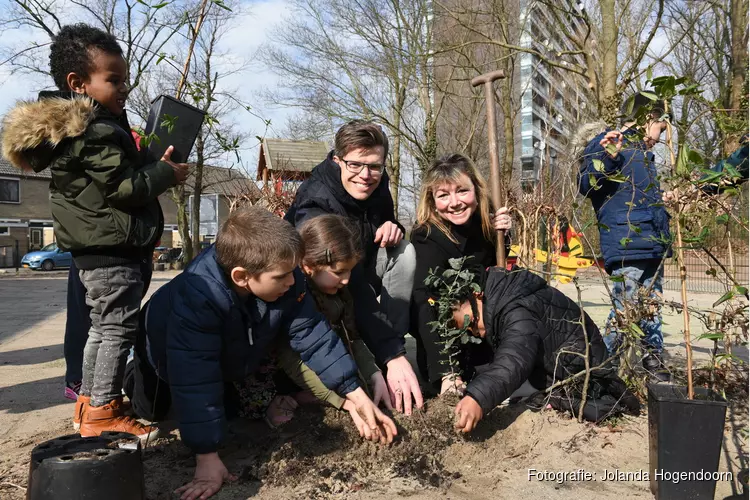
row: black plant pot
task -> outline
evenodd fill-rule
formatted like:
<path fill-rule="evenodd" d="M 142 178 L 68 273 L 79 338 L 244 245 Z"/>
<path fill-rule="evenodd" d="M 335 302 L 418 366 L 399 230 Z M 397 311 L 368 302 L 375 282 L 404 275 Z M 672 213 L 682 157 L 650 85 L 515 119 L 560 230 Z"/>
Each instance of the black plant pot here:
<path fill-rule="evenodd" d="M 170 159 L 177 163 L 187 162 L 188 158 L 207 113 L 191 105 L 168 96 L 162 95 L 152 102 L 145 130 L 146 136 L 154 133 L 159 140 L 153 140 L 147 147 L 147 161 L 154 161 L 159 160 L 170 145 L 175 146 Z M 171 127 L 168 123 L 164 121 L 171 121 Z"/>
<path fill-rule="evenodd" d="M 648 385 L 649 453 L 651 491 L 657 500 L 713 500 L 714 496 L 725 422 L 726 402 L 721 396 L 712 391 L 696 387 L 694 400 L 687 399 L 687 388 L 666 384 Z"/>
<path fill-rule="evenodd" d="M 145 489 L 139 439 L 130 434 L 124 433 L 105 432 L 99 437 L 83 438 L 78 435 L 63 436 L 37 445 L 32 451 L 27 491 L 27 500 L 74 499 L 79 500 L 145 500 Z"/>

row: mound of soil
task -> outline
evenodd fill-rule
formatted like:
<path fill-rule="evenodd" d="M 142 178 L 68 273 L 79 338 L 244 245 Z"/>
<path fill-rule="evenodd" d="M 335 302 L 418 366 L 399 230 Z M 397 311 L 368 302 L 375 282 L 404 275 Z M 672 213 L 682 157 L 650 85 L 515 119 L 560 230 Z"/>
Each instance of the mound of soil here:
<path fill-rule="evenodd" d="M 223 489 L 218 498 L 239 498 L 252 495 L 262 487 L 293 487 L 294 493 L 305 498 L 327 498 L 344 495 L 396 480 L 417 489 L 446 487 L 462 474 L 447 470 L 443 464 L 444 454 L 451 444 L 462 439 L 453 429 L 453 408 L 458 400 L 451 398 L 441 398 L 430 402 L 424 410 L 415 412 L 411 417 L 395 416 L 399 435 L 389 447 L 361 440 L 347 413 L 324 407 L 303 407 L 294 420 L 276 432 L 255 423 L 242 422 L 233 426 L 232 444 L 221 454 L 226 464 L 232 464 L 233 472 L 239 472 L 238 481 Z M 169 498 L 168 492 L 174 484 L 175 474 L 163 474 L 156 471 L 169 463 L 175 473 L 194 465 L 188 449 L 179 443 L 172 443 L 167 446 L 157 446 L 146 451 L 144 469 L 150 472 L 147 477 L 147 498 Z M 171 486 L 163 484 L 166 478 Z"/>

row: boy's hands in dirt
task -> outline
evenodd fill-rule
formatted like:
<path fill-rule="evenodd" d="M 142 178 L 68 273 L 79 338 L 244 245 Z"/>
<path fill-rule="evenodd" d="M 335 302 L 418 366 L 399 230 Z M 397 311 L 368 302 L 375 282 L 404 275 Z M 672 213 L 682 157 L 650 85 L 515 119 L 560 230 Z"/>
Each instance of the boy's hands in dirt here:
<path fill-rule="evenodd" d="M 472 431 L 483 417 L 483 412 L 479 404 L 471 396 L 464 396 L 454 410 L 457 418 L 455 428 L 465 433 L 468 433 Z"/>
<path fill-rule="evenodd" d="M 373 396 L 373 403 L 378 407 L 381 401 L 385 404 L 386 408 L 392 411 L 393 409 L 388 391 L 388 387 L 382 374 L 382 372 L 378 371 L 372 375 L 370 380 L 370 384 L 372 388 Z"/>
<path fill-rule="evenodd" d="M 387 378 L 391 400 L 391 404 L 395 407 L 398 412 L 403 412 L 407 415 L 411 415 L 412 411 L 412 393 L 417 407 L 422 409 L 423 403 L 423 398 L 416 375 L 413 370 L 406 357 L 403 355 L 395 358 L 387 363 Z"/>
<path fill-rule="evenodd" d="M 396 427 L 394 423 L 390 418 L 383 414 L 367 395 L 361 387 L 347 394 L 346 399 L 354 405 L 354 413 L 357 413 L 359 418 L 364 419 L 365 425 L 360 427 L 356 418 L 352 417 L 361 434 L 365 439 L 375 441 L 379 440 L 383 444 L 390 444 L 397 433 Z"/>
<path fill-rule="evenodd" d="M 203 500 L 207 499 L 219 491 L 225 481 L 235 481 L 236 477 L 230 474 L 219 457 L 218 453 L 196 454 L 196 468 L 193 480 L 176 490 L 175 493 L 181 495 L 180 500 Z"/>
<path fill-rule="evenodd" d="M 174 150 L 174 147 L 170 145 L 166 150 L 162 156 L 161 161 L 166 163 L 170 165 L 173 169 L 177 185 L 178 184 L 183 184 L 187 178 L 189 171 L 189 165 L 185 163 L 176 163 L 171 160 L 171 155 Z"/>

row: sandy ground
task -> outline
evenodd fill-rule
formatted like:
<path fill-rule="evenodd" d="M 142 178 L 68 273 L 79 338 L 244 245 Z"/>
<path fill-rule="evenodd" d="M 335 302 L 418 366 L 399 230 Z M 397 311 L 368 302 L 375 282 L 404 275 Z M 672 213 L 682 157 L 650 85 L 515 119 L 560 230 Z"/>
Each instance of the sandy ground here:
<path fill-rule="evenodd" d="M 290 429 L 271 433 L 261 424 L 239 424 L 224 456 L 231 471 L 241 476 L 240 481 L 223 489 L 218 498 L 357 498 L 394 498 L 404 496 L 420 499 L 442 497 L 455 499 L 542 498 L 596 499 L 601 498 L 650 498 L 649 482 L 640 480 L 604 481 L 599 478 L 605 469 L 635 472 L 648 470 L 648 440 L 647 417 L 625 418 L 613 426 L 597 427 L 578 423 L 552 411 L 533 411 L 520 404 L 496 410 L 469 440 L 455 438 L 447 431 L 434 437 L 428 427 L 402 421 L 402 441 L 388 451 L 350 438 L 332 439 L 349 431 L 345 417 L 313 409 Z M 50 277 L 39 274 L 18 279 L 6 275 L 0 281 L 0 498 L 23 499 L 30 449 L 42 441 L 71 432 L 70 421 L 73 404 L 62 397 L 64 367 L 63 346 L 66 277 L 60 272 Z M 144 453 L 148 498 L 171 498 L 169 492 L 189 478 L 194 464 L 188 451 L 175 438 Z M 720 470 L 735 473 L 747 465 L 747 444 L 742 432 L 748 429 L 747 391 L 728 410 Z M 599 325 L 603 324 L 609 309 L 601 286 L 587 284 L 583 291 L 584 307 Z M 665 310 L 665 342 L 675 365 L 681 360 L 681 316 Z M 556 482 L 529 477 L 529 469 L 551 472 L 582 470 L 593 473 L 597 480 Z M 716 498 L 721 499 L 740 492 L 737 480 L 717 483 Z M 695 352 L 698 366 L 708 360 L 710 343 L 697 341 Z M 690 294 L 691 304 L 704 308 L 716 300 L 716 295 Z M 172 278 L 176 272 L 155 273 L 152 292 Z M 291 481 L 279 481 L 278 476 L 294 478 L 295 467 L 310 471 Z M 559 287 L 573 298 L 576 292 L 571 284 Z M 432 443 L 433 449 L 412 449 L 419 442 Z M 316 436 L 326 446 L 310 446 L 311 435 Z M 675 292 L 666 292 L 667 299 L 679 300 Z M 698 324 L 693 325 L 696 338 L 701 332 Z M 395 461 L 394 457 L 403 455 L 407 463 Z M 276 469 L 270 471 L 262 467 L 266 462 Z M 736 354 L 747 360 L 746 349 Z"/>

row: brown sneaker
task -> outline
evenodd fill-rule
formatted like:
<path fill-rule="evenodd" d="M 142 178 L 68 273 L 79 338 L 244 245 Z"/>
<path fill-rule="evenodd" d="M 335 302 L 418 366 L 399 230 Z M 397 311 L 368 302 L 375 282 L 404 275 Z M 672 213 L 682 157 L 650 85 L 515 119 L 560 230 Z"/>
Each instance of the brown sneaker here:
<path fill-rule="evenodd" d="M 81 426 L 81 419 L 86 407 L 90 404 L 90 396 L 85 396 L 79 394 L 76 401 L 74 410 L 73 423 L 74 431 L 78 432 Z"/>
<path fill-rule="evenodd" d="M 158 428 L 144 425 L 135 419 L 124 415 L 124 406 L 121 398 L 118 398 L 105 405 L 100 407 L 95 407 L 88 405 L 84 408 L 80 429 L 81 437 L 91 437 L 98 436 L 103 432 L 107 431 L 118 432 L 126 432 L 134 435 L 143 441 L 148 440 L 152 440 L 158 437 Z"/>

